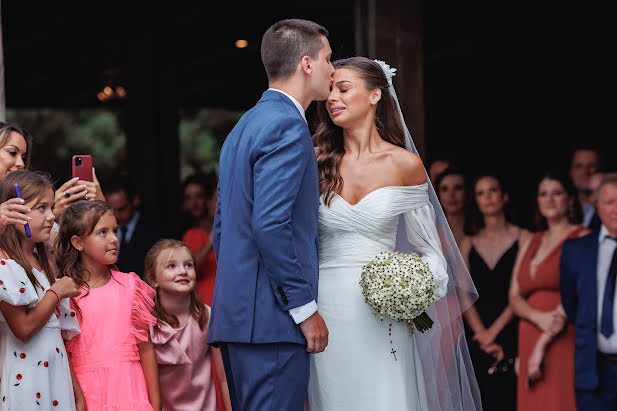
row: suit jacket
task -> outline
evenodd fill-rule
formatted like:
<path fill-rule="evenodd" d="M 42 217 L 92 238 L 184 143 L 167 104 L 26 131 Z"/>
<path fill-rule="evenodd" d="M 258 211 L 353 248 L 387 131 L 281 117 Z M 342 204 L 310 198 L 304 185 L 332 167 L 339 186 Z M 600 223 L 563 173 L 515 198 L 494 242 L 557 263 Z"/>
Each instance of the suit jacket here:
<path fill-rule="evenodd" d="M 595 390 L 599 383 L 597 361 L 598 309 L 597 311 L 598 297 L 597 272 L 598 246 L 599 229 L 581 238 L 568 240 L 563 244 L 560 266 L 560 283 L 562 303 L 569 319 L 575 326 L 575 388 L 579 390 Z"/>
<path fill-rule="evenodd" d="M 213 234 L 213 239 L 217 262 L 217 271 L 208 336 L 208 342 L 263 343 L 285 342 L 306 344 L 306 339 L 287 311 L 317 299 L 318 260 L 317 253 L 319 190 L 317 167 L 314 150 L 307 124 L 291 100 L 277 91 L 269 90 L 264 92 L 259 102 L 240 119 L 225 141 L 220 155 L 218 197 Z"/>
<path fill-rule="evenodd" d="M 129 242 L 125 244 L 121 247 L 119 257 L 116 263 L 119 270 L 126 273 L 133 272 L 143 279 L 144 271 L 144 262 L 146 254 L 154 244 L 160 239 L 165 237 L 165 232 L 159 225 L 149 220 L 142 213 L 137 222 Z"/>

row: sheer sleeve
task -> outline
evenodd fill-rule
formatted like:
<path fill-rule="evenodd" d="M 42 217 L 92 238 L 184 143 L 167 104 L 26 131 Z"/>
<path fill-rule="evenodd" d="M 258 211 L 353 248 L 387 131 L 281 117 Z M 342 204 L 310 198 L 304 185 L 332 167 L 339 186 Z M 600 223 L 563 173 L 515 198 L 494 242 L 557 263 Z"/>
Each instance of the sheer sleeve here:
<path fill-rule="evenodd" d="M 432 205 L 428 201 L 425 205 L 408 211 L 404 214 L 405 226 L 408 239 L 412 246 L 421 256 L 424 261 L 427 262 L 433 275 L 434 280 L 438 286 L 436 291 L 440 298 L 446 296 L 448 282 L 447 263 L 443 253 L 439 236 L 435 224 L 435 214 Z"/>
<path fill-rule="evenodd" d="M 26 306 L 38 301 L 39 297 L 34 286 L 28 277 L 24 268 L 11 259 L 0 259 L 0 301 L 4 301 L 14 306 Z"/>
<path fill-rule="evenodd" d="M 135 343 L 137 344 L 148 340 L 150 327 L 156 324 L 156 319 L 153 315 L 154 302 L 154 298 L 156 294 L 155 290 L 138 277 L 135 273 L 130 273 L 131 279 L 133 283 L 133 295 L 131 303 L 131 321 L 130 332 L 135 339 Z"/>

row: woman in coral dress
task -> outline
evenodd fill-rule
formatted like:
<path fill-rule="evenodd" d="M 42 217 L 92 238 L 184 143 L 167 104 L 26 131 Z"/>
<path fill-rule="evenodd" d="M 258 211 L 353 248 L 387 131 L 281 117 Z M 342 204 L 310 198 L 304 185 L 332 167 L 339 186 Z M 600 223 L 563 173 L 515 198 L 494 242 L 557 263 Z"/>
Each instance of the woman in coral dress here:
<path fill-rule="evenodd" d="M 587 233 L 587 229 L 574 223 L 578 220 L 571 208 L 576 205 L 572 186 L 566 178 L 557 174 L 547 173 L 540 182 L 538 189 L 538 208 L 540 220 L 545 229 L 534 234 L 519 252 L 510 291 L 510 300 L 513 311 L 520 317 L 518 350 L 519 366 L 517 386 L 517 409 L 523 411 L 541 410 L 546 411 L 561 411 L 576 410 L 574 383 L 574 326 L 567 322 L 561 305 L 559 265 L 562 245 L 566 240 L 579 237 Z"/>

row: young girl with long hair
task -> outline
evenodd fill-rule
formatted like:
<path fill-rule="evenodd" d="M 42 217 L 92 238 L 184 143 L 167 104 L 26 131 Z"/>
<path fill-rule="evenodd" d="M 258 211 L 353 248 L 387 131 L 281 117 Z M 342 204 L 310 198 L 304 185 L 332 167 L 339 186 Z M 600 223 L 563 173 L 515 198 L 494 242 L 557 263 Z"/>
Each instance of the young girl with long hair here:
<path fill-rule="evenodd" d="M 153 346 L 149 336 L 149 327 L 157 322 L 152 315 L 154 291 L 134 273 L 121 273 L 114 268 L 118 253 L 117 222 L 108 203 L 96 200 L 78 202 L 66 209 L 61 216 L 55 247 L 55 259 L 61 273 L 73 279 L 82 292 L 75 302 L 82 333 L 67 343 L 70 360 L 84 393 L 89 410 L 111 409 L 116 410 L 161 410 L 157 364 Z"/>
<path fill-rule="evenodd" d="M 26 211 L 28 226 L 20 221 L 6 225 L 0 240 L 0 410 L 27 410 L 56 409 L 71 410 L 84 409 L 85 401 L 81 390 L 67 360 L 63 337 L 69 339 L 80 332 L 75 312 L 70 308 L 68 298 L 80 295 L 75 283 L 71 278 L 55 279 L 53 267 L 48 258 L 45 242 L 49 240 L 51 230 L 55 217 L 52 210 L 54 203 L 53 185 L 45 175 L 28 171 L 13 171 L 0 181 L 0 204 L 21 195 Z"/>
<path fill-rule="evenodd" d="M 157 242 L 148 253 L 145 260 L 145 279 L 156 291 L 154 312 L 158 322 L 151 332 L 151 338 L 154 343 L 160 375 L 163 410 L 186 409 L 208 411 L 223 409 L 232 410 L 221 355 L 219 350 L 206 344 L 210 307 L 204 304 L 195 287 L 197 278 L 193 253 L 184 243 L 171 239 L 162 239 Z M 214 372 L 218 376 L 221 386 L 223 404 L 217 404 L 217 395 L 214 382 Z"/>

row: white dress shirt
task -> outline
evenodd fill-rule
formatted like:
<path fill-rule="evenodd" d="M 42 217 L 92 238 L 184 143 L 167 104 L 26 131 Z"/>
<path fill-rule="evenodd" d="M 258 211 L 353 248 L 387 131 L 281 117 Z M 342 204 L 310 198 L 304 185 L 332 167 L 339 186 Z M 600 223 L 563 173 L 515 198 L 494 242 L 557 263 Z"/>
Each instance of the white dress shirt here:
<path fill-rule="evenodd" d="M 609 271 L 613 255 L 617 246 L 617 241 L 611 238 L 606 228 L 603 224 L 600 228 L 597 267 L 597 286 L 598 293 L 597 297 L 598 317 L 598 334 L 598 351 L 609 354 L 617 354 L 617 302 L 614 302 L 613 309 L 613 325 L 615 332 L 607 339 L 601 332 L 601 322 L 604 292 Z M 615 301 L 615 296 L 612 297 Z"/>
<path fill-rule="evenodd" d="M 289 314 L 293 319 L 296 324 L 301 323 L 317 311 L 317 304 L 315 300 L 313 300 L 308 303 L 299 307 L 293 308 L 289 310 Z M 306 122 L 305 112 L 301 104 L 294 98 L 290 95 L 278 89 L 272 88 L 267 89 L 276 91 L 284 95 L 290 99 L 294 104 L 302 116 L 305 122 Z"/>

